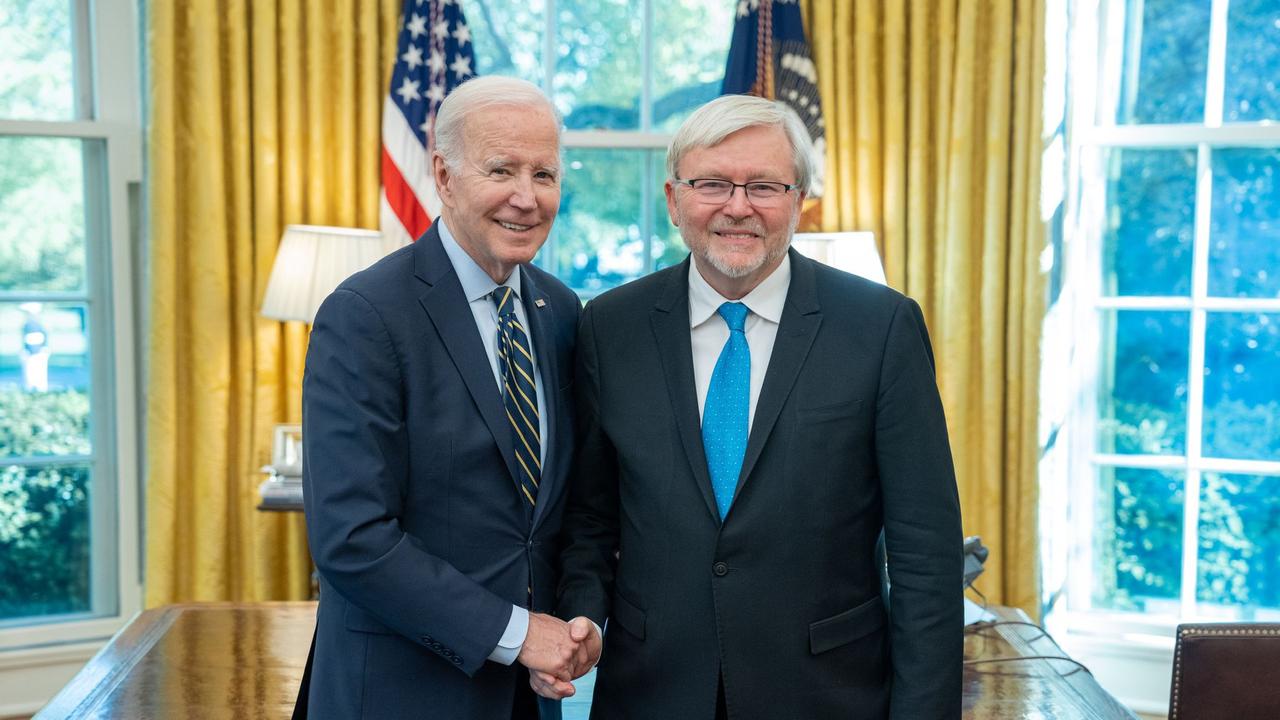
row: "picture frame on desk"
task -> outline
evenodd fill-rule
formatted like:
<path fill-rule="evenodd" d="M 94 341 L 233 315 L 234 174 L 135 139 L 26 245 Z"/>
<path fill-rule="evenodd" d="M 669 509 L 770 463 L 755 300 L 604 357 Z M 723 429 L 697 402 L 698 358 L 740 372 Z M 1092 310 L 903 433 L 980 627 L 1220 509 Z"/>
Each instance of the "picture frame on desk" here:
<path fill-rule="evenodd" d="M 280 424 L 275 426 L 273 440 L 273 447 L 271 467 L 277 475 L 288 476 L 302 476 L 302 434 L 301 425 L 295 424 Z"/>

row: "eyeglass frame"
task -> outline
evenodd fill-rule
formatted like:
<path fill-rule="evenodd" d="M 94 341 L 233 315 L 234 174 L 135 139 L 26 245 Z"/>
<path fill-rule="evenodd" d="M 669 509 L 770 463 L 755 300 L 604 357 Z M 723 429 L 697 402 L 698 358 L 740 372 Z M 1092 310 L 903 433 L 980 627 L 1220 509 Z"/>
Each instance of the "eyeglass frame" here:
<path fill-rule="evenodd" d="M 675 177 L 671 181 L 686 186 L 696 193 L 698 189 L 695 183 L 709 181 L 725 183 L 731 186 L 729 193 L 723 200 L 716 201 L 703 199 L 706 204 L 726 204 L 732 200 L 737 188 L 741 187 L 744 191 L 744 196 L 748 202 L 754 206 L 757 205 L 758 199 L 753 199 L 747 186 L 754 185 L 768 185 L 782 187 L 782 191 L 776 198 L 783 198 L 789 193 L 800 188 L 800 184 L 789 184 L 778 181 L 770 181 L 758 180 L 745 183 L 735 183 L 723 178 L 710 178 L 706 177 L 685 179 Z M 765 203 L 771 202 L 772 198 L 766 198 Z"/>

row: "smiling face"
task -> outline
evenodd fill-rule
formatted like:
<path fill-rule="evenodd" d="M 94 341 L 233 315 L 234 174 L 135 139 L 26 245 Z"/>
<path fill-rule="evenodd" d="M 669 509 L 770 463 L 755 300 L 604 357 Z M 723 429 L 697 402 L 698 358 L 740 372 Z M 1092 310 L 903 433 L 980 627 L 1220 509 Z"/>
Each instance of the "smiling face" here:
<path fill-rule="evenodd" d="M 461 163 L 453 169 L 437 151 L 432 158 L 435 181 L 443 206 L 440 214 L 461 247 L 496 283 L 505 281 L 517 265 L 530 262 L 546 240 L 560 203 L 560 168 L 558 128 L 552 115 L 544 108 L 515 105 L 494 105 L 475 110 L 466 119 Z"/>
<path fill-rule="evenodd" d="M 778 267 L 786 253 L 798 220 L 804 193 L 797 190 L 789 192 L 774 205 L 762 207 L 751 204 L 742 188 L 735 188 L 728 202 L 709 204 L 701 201 L 689 187 L 668 180 L 665 187 L 670 219 L 679 229 L 703 278 L 724 297 L 734 299 L 742 298 Z M 753 126 L 732 133 L 717 145 L 692 149 L 681 159 L 677 171 L 680 179 L 717 178 L 740 184 L 752 181 L 768 181 L 795 184 L 796 176 L 791 147 L 785 132 L 776 126 Z"/>

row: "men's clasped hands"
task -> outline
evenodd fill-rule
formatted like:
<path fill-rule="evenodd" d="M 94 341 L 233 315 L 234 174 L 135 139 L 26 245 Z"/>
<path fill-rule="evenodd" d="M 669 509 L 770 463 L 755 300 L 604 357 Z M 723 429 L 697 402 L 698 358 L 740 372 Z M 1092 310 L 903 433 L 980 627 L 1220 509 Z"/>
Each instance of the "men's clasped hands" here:
<path fill-rule="evenodd" d="M 529 631 L 518 657 L 519 662 L 530 669 L 530 684 L 535 692 L 544 697 L 558 700 L 576 694 L 572 682 L 589 672 L 599 660 L 603 639 L 589 618 L 579 616 L 568 623 L 549 615 L 531 612 L 529 619 Z"/>

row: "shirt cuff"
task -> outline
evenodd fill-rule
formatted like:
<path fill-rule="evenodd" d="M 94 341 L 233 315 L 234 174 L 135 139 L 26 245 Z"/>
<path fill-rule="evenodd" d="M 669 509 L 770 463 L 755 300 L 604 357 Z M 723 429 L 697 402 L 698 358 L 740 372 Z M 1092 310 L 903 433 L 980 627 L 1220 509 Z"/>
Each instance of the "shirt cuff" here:
<path fill-rule="evenodd" d="M 513 610 L 507 626 L 497 645 L 489 655 L 488 660 L 507 665 L 513 664 L 518 657 L 528 633 L 529 619 L 529 613 L 527 609 L 513 605 Z"/>

